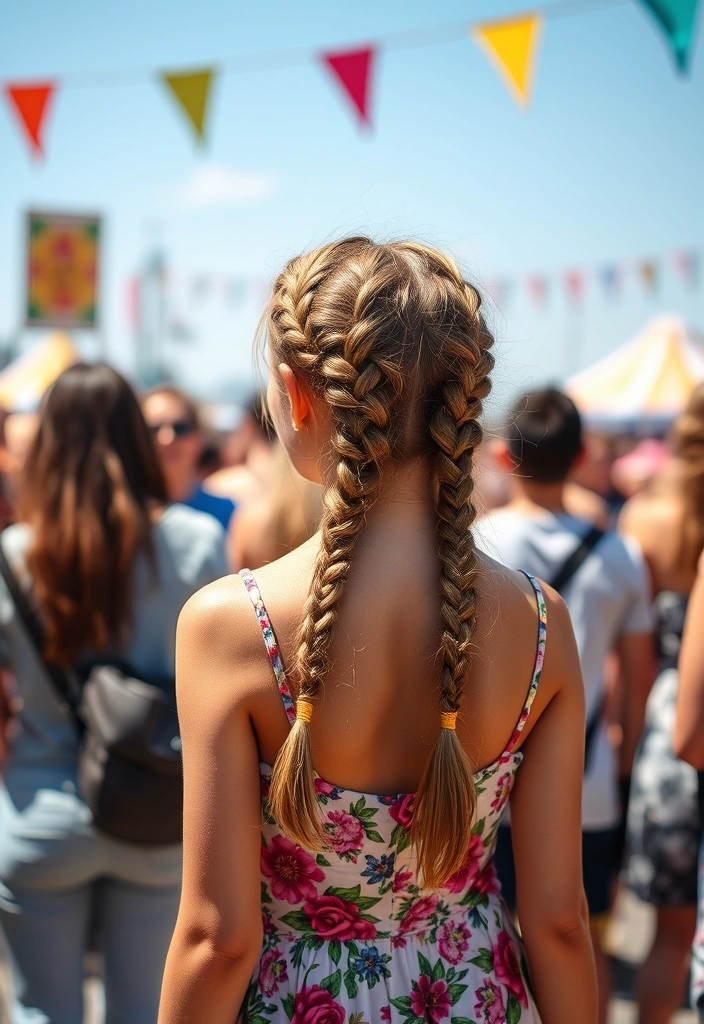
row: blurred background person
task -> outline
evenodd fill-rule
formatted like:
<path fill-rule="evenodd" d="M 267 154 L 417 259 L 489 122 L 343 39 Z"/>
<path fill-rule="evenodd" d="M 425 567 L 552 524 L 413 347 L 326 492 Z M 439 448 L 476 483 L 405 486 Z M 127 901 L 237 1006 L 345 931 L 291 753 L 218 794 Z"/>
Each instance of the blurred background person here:
<path fill-rule="evenodd" d="M 153 387 L 143 395 L 141 400 L 142 412 L 155 442 L 170 501 L 181 503 L 212 516 L 228 531 L 236 504 L 228 497 L 216 494 L 203 485 L 199 464 L 205 448 L 203 425 L 197 403 L 183 391 L 169 384 Z"/>
<path fill-rule="evenodd" d="M 78 365 L 64 372 L 46 395 L 21 480 L 17 523 L 2 533 L 1 544 L 15 575 L 39 610 L 46 634 L 45 660 L 81 674 L 97 660 L 116 659 L 144 679 L 173 680 L 176 621 L 182 606 L 196 590 L 227 572 L 223 528 L 214 518 L 177 504 L 169 505 L 165 481 L 136 398 L 124 380 L 107 365 Z M 7 752 L 0 795 L 0 922 L 9 950 L 14 992 L 11 1024 L 78 1024 L 82 1019 L 84 955 L 90 925 L 95 925 L 103 954 L 107 1021 L 155 1024 L 161 974 L 178 907 L 181 870 L 181 844 L 145 847 L 115 840 L 93 828 L 90 812 L 77 793 L 78 734 L 21 622 L 5 584 L 0 579 L 0 616 L 6 659 L 22 700 L 16 732 Z"/>
<path fill-rule="evenodd" d="M 206 478 L 205 484 L 209 492 L 228 498 L 241 510 L 249 503 L 258 501 L 269 492 L 275 475 L 280 467 L 280 459 L 275 460 L 279 468 L 275 468 L 273 446 L 275 435 L 264 410 L 261 395 L 253 395 L 244 409 L 241 420 L 225 441 L 221 450 L 222 467 Z"/>
<path fill-rule="evenodd" d="M 624 878 L 638 897 L 656 908 L 656 927 L 652 949 L 639 971 L 636 990 L 641 1024 L 666 1024 L 679 1007 L 685 988 L 696 919 L 697 863 L 702 831 L 697 801 L 697 775 L 692 767 L 677 758 L 671 741 L 678 687 L 677 665 L 688 600 L 695 581 L 697 562 L 704 545 L 704 385 L 695 390 L 684 413 L 675 421 L 670 438 L 673 458 L 665 462 L 650 484 L 626 504 L 620 516 L 620 530 L 637 541 L 648 565 L 655 597 L 656 631 L 660 672 L 648 700 L 644 733 L 635 763 L 628 821 L 628 842 L 630 853 Z"/>
<path fill-rule="evenodd" d="M 235 518 L 233 533 L 234 568 L 256 569 L 284 555 L 311 537 L 317 531 L 322 511 L 322 490 L 320 486 L 305 479 L 295 470 L 280 443 L 274 442 L 272 456 L 272 477 L 268 490 L 246 502 Z"/>
<path fill-rule="evenodd" d="M 674 722 L 673 743 L 675 754 L 684 760 L 698 772 L 698 796 L 700 820 L 704 820 L 704 696 L 704 602 L 704 554 L 699 559 L 697 578 L 691 593 L 679 661 L 680 682 Z M 697 925 L 692 951 L 691 978 L 691 1003 L 697 1010 L 700 1024 L 704 1024 L 704 845 L 699 854 L 698 904 Z M 702 458 L 704 458 L 704 437 L 702 437 Z"/>
<path fill-rule="evenodd" d="M 39 419 L 38 414 L 31 412 L 7 412 L 3 418 L 0 437 L 0 471 L 3 483 L 2 502 L 3 525 L 7 525 L 13 520 L 20 477 L 28 452 L 37 430 Z"/>
<path fill-rule="evenodd" d="M 509 416 L 500 460 L 510 474 L 511 500 L 506 506 L 489 513 L 476 524 L 476 539 L 481 548 L 513 569 L 522 569 L 556 587 L 567 604 L 575 631 L 585 686 L 587 723 L 583 804 L 583 876 L 590 917 L 590 928 L 599 979 L 600 1022 L 605 1021 L 611 987 L 610 974 L 602 944 L 620 861 L 621 820 L 624 813 L 623 797 L 643 722 L 645 703 L 653 674 L 650 600 L 645 567 L 638 550 L 613 533 L 596 531 L 590 522 L 572 516 L 564 505 L 565 481 L 582 451 L 581 417 L 571 399 L 553 387 L 526 393 L 515 404 Z M 605 662 L 613 652 L 618 656 L 620 674 L 625 687 L 627 712 L 621 748 L 617 755 L 609 740 L 605 713 L 606 697 Z M 497 867 L 508 904 L 515 904 L 515 876 L 509 826 L 499 828 Z"/>

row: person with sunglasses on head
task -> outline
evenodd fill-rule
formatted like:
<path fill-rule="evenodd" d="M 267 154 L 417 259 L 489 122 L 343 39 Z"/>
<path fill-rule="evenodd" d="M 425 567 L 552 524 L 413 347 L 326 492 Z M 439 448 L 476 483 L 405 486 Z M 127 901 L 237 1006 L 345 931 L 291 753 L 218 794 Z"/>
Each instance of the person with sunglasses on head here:
<path fill-rule="evenodd" d="M 204 489 L 198 472 L 199 462 L 204 446 L 202 422 L 199 410 L 195 401 L 183 391 L 171 385 L 163 384 L 150 389 L 141 398 L 142 411 L 154 441 L 166 483 L 169 499 L 213 516 L 228 530 L 236 506 L 232 500 Z"/>

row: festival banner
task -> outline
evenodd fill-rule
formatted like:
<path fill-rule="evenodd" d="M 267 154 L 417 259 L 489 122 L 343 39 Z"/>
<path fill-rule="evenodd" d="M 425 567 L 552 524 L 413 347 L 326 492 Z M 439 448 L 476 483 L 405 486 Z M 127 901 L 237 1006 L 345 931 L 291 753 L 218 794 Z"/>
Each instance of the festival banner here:
<path fill-rule="evenodd" d="M 27 326 L 94 329 L 98 324 L 98 286 L 101 222 L 98 216 L 79 216 L 63 214 L 30 212 L 27 217 L 27 274 L 25 322 Z"/>
<path fill-rule="evenodd" d="M 479 46 L 498 71 L 518 104 L 525 107 L 529 102 L 536 68 L 537 56 L 544 20 L 542 14 L 534 13 L 523 16 L 480 24 L 474 27 L 472 33 Z"/>
<path fill-rule="evenodd" d="M 5 88 L 5 94 L 30 144 L 33 156 L 38 157 L 43 156 L 43 143 L 42 136 L 44 123 L 56 85 L 52 82 L 38 82 L 34 83 L 16 84 L 6 83 Z"/>
<path fill-rule="evenodd" d="M 205 140 L 205 126 L 212 82 L 214 75 L 214 68 L 207 68 L 196 71 L 183 73 L 162 73 L 161 78 L 169 91 L 176 101 L 195 133 L 197 141 L 202 144 Z"/>
<path fill-rule="evenodd" d="M 688 71 L 690 48 L 693 41 L 698 0 L 641 0 L 642 4 L 652 13 L 667 37 L 672 50 L 676 66 L 681 73 Z"/>
<path fill-rule="evenodd" d="M 375 53 L 375 47 L 367 47 L 347 51 L 321 54 L 321 59 L 336 80 L 351 103 L 358 116 L 360 126 L 371 127 L 369 110 L 371 86 L 370 85 Z"/>

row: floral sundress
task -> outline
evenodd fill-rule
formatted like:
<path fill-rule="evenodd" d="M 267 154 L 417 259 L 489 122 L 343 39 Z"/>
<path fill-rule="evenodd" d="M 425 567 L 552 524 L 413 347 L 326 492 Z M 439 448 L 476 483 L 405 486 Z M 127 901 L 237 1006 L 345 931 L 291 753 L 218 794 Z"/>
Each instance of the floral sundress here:
<path fill-rule="evenodd" d="M 380 796 L 343 789 L 316 777 L 316 789 L 330 844 L 316 855 L 284 837 L 266 804 L 272 768 L 261 763 L 263 814 L 261 872 L 264 937 L 262 952 L 238 1018 L 238 1024 L 470 1024 L 541 1024 L 530 989 L 525 955 L 500 894 L 493 858 L 497 829 L 524 754 L 514 748 L 528 718 L 540 678 L 545 648 L 547 617 L 544 599 L 538 582 L 529 576 L 536 595 L 539 617 L 536 661 L 525 704 L 503 755 L 476 774 L 477 812 L 465 864 L 440 890 L 419 887 L 410 833 L 415 794 Z M 253 603 L 289 722 L 295 721 L 295 710 L 272 627 L 253 575 L 245 569 L 240 573 Z"/>

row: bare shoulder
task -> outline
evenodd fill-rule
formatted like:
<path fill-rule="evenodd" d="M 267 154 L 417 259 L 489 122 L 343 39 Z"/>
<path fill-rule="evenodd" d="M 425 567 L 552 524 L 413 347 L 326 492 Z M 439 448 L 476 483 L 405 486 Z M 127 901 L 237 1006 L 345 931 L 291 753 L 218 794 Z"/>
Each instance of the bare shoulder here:
<path fill-rule="evenodd" d="M 231 575 L 211 583 L 192 596 L 183 608 L 178 621 L 176 643 L 176 683 L 179 714 L 193 706 L 200 715 L 226 715 L 243 705 L 249 706 L 262 682 L 262 662 L 267 665 L 260 627 L 243 581 L 238 575 Z"/>
<path fill-rule="evenodd" d="M 677 525 L 681 516 L 681 506 L 674 493 L 645 491 L 628 500 L 620 513 L 618 524 L 619 532 L 632 536 L 641 541 L 660 535 L 660 531 L 670 529 Z"/>

